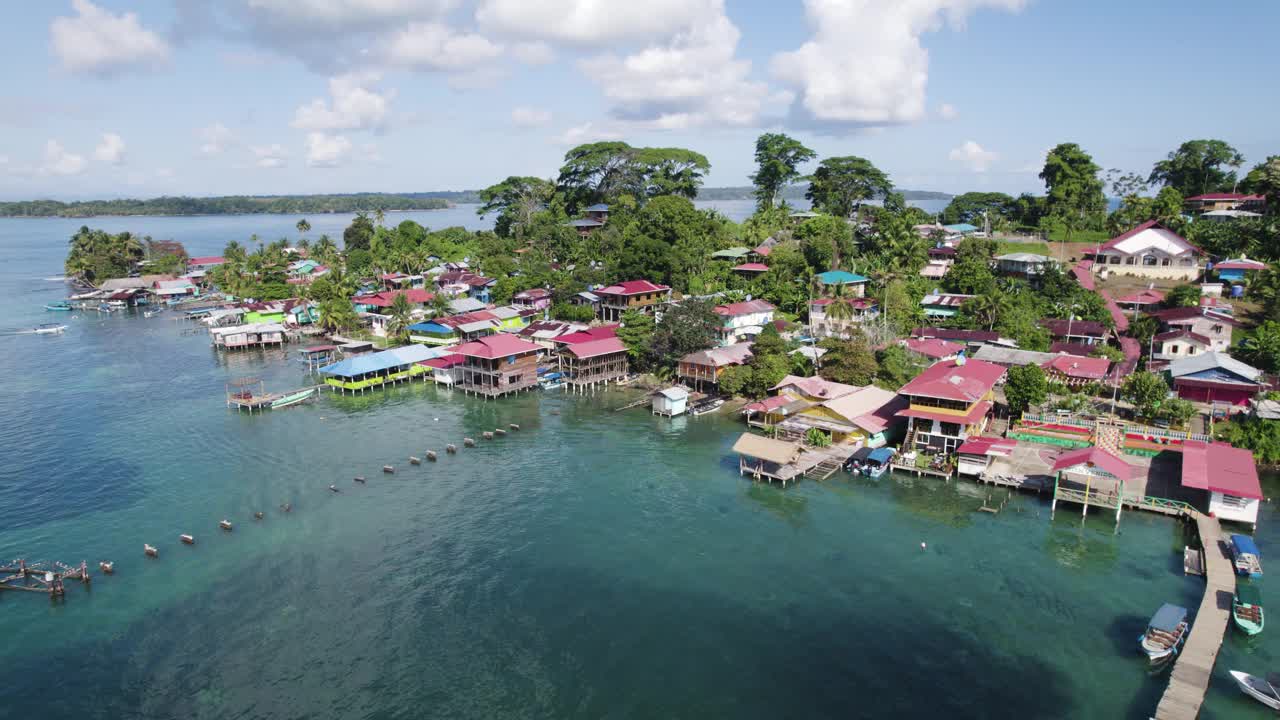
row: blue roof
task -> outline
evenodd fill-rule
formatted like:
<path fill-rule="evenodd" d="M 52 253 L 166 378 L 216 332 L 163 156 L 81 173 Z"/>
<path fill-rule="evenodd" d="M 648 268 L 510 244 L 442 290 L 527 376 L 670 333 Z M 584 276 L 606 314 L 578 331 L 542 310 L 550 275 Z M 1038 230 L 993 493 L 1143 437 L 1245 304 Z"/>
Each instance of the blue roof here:
<path fill-rule="evenodd" d="M 1149 627 L 1162 631 L 1171 633 L 1175 631 L 1187 614 L 1187 610 L 1182 607 L 1166 603 L 1162 605 L 1149 623 Z"/>
<path fill-rule="evenodd" d="M 1237 534 L 1231 535 L 1231 543 L 1236 554 L 1250 554 L 1260 558 L 1260 552 L 1252 538 L 1248 536 Z"/>
<path fill-rule="evenodd" d="M 980 228 L 968 223 L 958 223 L 960 224 L 944 225 L 943 228 L 948 231 L 961 233 L 977 231 Z"/>
<path fill-rule="evenodd" d="M 454 328 L 432 321 L 425 321 L 408 326 L 409 331 L 413 331 L 437 334 L 453 334 Z"/>
<path fill-rule="evenodd" d="M 609 208 L 609 205 L 602 203 L 597 203 L 585 209 L 585 212 L 608 212 Z"/>
<path fill-rule="evenodd" d="M 891 448 L 883 447 L 872 450 L 868 455 L 868 460 L 879 463 L 884 463 L 891 459 L 895 451 Z"/>
<path fill-rule="evenodd" d="M 407 365 L 448 354 L 448 350 L 441 348 L 431 348 L 421 345 L 411 345 L 409 346 L 356 356 L 320 368 L 319 371 L 324 374 L 345 377 L 351 377 Z"/>
<path fill-rule="evenodd" d="M 822 283 L 828 285 L 840 285 L 867 282 L 869 278 L 846 271 L 840 270 L 831 270 L 816 275 Z"/>

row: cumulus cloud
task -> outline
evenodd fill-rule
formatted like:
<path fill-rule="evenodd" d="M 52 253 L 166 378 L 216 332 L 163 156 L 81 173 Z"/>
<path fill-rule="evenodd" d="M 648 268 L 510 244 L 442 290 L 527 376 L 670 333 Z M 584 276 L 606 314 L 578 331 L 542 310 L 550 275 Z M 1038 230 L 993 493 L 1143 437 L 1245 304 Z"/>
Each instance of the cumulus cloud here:
<path fill-rule="evenodd" d="M 502 48 L 482 36 L 471 33 L 460 33 L 440 23 L 413 23 L 393 34 L 382 52 L 384 58 L 389 64 L 410 69 L 432 71 L 458 71 L 469 70 L 498 58 L 503 52 Z"/>
<path fill-rule="evenodd" d="M 796 50 L 775 55 L 770 68 L 777 79 L 795 88 L 800 95 L 798 106 L 792 109 L 798 120 L 821 126 L 842 126 L 848 128 L 902 124 L 916 121 L 924 117 L 929 57 L 920 40 L 924 33 L 938 30 L 946 23 L 959 30 L 970 13 L 985 7 L 1018 12 L 1026 0 L 864 0 L 855 3 L 844 0 L 805 0 L 806 14 L 814 35 Z"/>
<path fill-rule="evenodd" d="M 236 142 L 235 138 L 231 130 L 221 123 L 215 123 L 196 131 L 201 144 L 199 148 L 201 153 L 207 155 L 217 155 L 225 151 L 228 147 Z"/>
<path fill-rule="evenodd" d="M 250 149 L 255 158 L 255 165 L 260 168 L 272 169 L 285 167 L 287 164 L 287 152 L 284 147 L 279 144 L 273 144 L 265 146 L 251 146 Z"/>
<path fill-rule="evenodd" d="M 963 164 L 971 170 L 978 173 L 985 172 L 988 168 L 998 157 L 997 153 L 986 150 L 973 140 L 967 140 L 958 147 L 951 150 L 948 155 L 949 160 Z"/>
<path fill-rule="evenodd" d="M 617 140 L 622 138 L 622 133 L 611 127 L 601 126 L 591 122 L 571 127 L 560 134 L 551 138 L 553 143 L 566 146 L 575 146 L 585 143 L 609 140 Z"/>
<path fill-rule="evenodd" d="M 958 110 L 952 105 L 948 103 L 943 103 L 939 106 L 938 113 L 939 117 L 945 120 L 954 120 L 958 115 Z"/>
<path fill-rule="evenodd" d="M 53 52 L 65 70 L 108 75 L 129 69 L 153 65 L 164 61 L 169 56 L 169 46 L 160 36 L 142 26 L 136 13 L 128 12 L 116 15 L 87 0 L 73 0 L 72 5 L 76 12 L 75 17 L 56 17 L 49 26 Z"/>
<path fill-rule="evenodd" d="M 551 46 L 543 42 L 535 41 L 533 42 L 522 42 L 513 44 L 510 48 L 511 53 L 517 60 L 528 65 L 544 65 L 549 64 L 555 60 L 555 52 Z"/>
<path fill-rule="evenodd" d="M 67 151 L 60 143 L 54 140 L 47 140 L 45 147 L 43 161 L 39 169 L 40 174 L 51 175 L 61 175 L 66 176 L 80 174 L 86 168 L 87 163 L 84 157 Z"/>
<path fill-rule="evenodd" d="M 329 80 L 330 101 L 318 98 L 296 110 L 292 126 L 299 129 L 317 131 L 350 130 L 368 129 L 377 130 L 384 127 L 388 118 L 391 100 L 396 96 L 394 90 L 381 93 L 369 87 L 380 81 L 380 75 L 373 73 L 356 73 L 337 76 Z"/>
<path fill-rule="evenodd" d="M 474 14 L 481 30 L 523 39 L 547 41 L 585 47 L 610 46 L 622 41 L 648 41 L 666 38 L 714 12 L 722 12 L 724 0 L 649 0 L 645 2 L 602 2 L 598 0 L 543 0 L 537 3 L 526 0 L 481 0 Z"/>
<path fill-rule="evenodd" d="M 539 127 L 546 125 L 551 121 L 552 117 L 551 112 L 544 109 L 524 106 L 520 106 L 513 109 L 511 113 L 511 118 L 514 125 L 524 128 Z"/>
<path fill-rule="evenodd" d="M 312 167 L 336 167 L 344 162 L 352 149 L 352 144 L 348 138 L 340 135 L 331 135 L 320 132 L 312 132 L 307 135 L 306 141 L 307 151 L 307 164 Z"/>
<path fill-rule="evenodd" d="M 101 141 L 95 150 L 95 157 L 98 161 L 114 165 L 118 165 L 124 162 L 125 148 L 125 143 L 120 135 L 113 133 L 104 133 L 102 137 Z"/>

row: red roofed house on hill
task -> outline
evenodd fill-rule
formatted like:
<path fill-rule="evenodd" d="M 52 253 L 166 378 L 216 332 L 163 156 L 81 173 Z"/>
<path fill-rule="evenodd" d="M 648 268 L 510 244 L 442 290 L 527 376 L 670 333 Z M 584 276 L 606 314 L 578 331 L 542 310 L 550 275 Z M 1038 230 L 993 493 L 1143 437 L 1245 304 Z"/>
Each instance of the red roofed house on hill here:
<path fill-rule="evenodd" d="M 561 345 L 558 355 L 559 369 L 565 376 L 565 380 L 570 387 L 580 391 L 610 382 L 625 379 L 629 370 L 627 348 L 617 336 L 606 336 L 597 339 Z"/>
<path fill-rule="evenodd" d="M 537 367 L 542 348 L 538 345 L 510 334 L 498 333 L 456 346 L 452 351 L 464 358 L 461 368 L 461 376 L 456 385 L 459 389 L 489 397 L 494 397 L 537 387 Z"/>
<path fill-rule="evenodd" d="M 908 407 L 898 412 L 898 416 L 911 419 L 904 451 L 930 451 L 950 453 L 972 436 L 979 435 L 985 429 L 993 403 L 993 388 L 1004 375 L 1006 369 L 995 364 L 977 360 L 967 360 L 962 357 L 952 360 L 945 360 L 932 365 L 900 389 L 899 394 L 907 397 Z"/>
<path fill-rule="evenodd" d="M 656 305 L 669 301 L 671 294 L 670 287 L 645 280 L 633 280 L 612 285 L 593 291 L 599 299 L 597 310 L 600 317 L 604 322 L 618 322 L 627 310 L 637 310 L 653 313 Z"/>
<path fill-rule="evenodd" d="M 1176 307 L 1149 313 L 1159 321 L 1164 331 L 1185 330 L 1208 339 L 1212 350 L 1225 351 L 1230 349 L 1232 338 L 1232 329 L 1242 323 L 1231 316 L 1201 307 Z"/>
<path fill-rule="evenodd" d="M 909 338 L 899 343 L 909 351 L 922 356 L 930 362 L 946 359 L 952 359 L 967 347 L 961 343 L 948 341 L 938 338 Z"/>
<path fill-rule="evenodd" d="M 714 311 L 723 321 L 720 341 L 722 347 L 745 341 L 751 341 L 763 331 L 764 327 L 773 321 L 775 307 L 767 301 L 757 299 L 748 301 L 716 306 Z"/>
<path fill-rule="evenodd" d="M 1144 223 L 1112 239 L 1098 248 L 1093 254 L 1095 272 L 1105 271 L 1142 277 L 1184 280 L 1189 281 L 1194 280 L 1201 274 L 1200 249 L 1175 232 L 1153 220 Z"/>
<path fill-rule="evenodd" d="M 1111 365 L 1111 361 L 1105 358 L 1095 357 L 1084 357 L 1072 355 L 1059 355 L 1041 366 L 1050 380 L 1064 383 L 1069 386 L 1077 386 L 1102 382 L 1106 377 Z"/>
<path fill-rule="evenodd" d="M 1240 193 L 1209 193 L 1185 198 L 1184 205 L 1188 211 L 1201 213 L 1228 210 L 1240 210 L 1260 212 L 1265 208 L 1265 196 Z"/>

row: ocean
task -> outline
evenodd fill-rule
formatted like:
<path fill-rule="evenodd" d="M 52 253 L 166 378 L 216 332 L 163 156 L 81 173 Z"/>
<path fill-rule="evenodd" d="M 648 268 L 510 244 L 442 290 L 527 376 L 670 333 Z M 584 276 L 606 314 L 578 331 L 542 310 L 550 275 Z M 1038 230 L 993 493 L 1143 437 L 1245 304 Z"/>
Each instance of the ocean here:
<path fill-rule="evenodd" d="M 1110 517 L 1065 508 L 1051 521 L 1047 499 L 1019 494 L 997 516 L 976 511 L 994 491 L 970 483 L 892 476 L 873 482 L 843 474 L 782 489 L 740 478 L 730 448 L 742 425 L 727 415 L 659 419 L 640 409 L 615 412 L 635 396 L 623 389 L 580 398 L 555 391 L 486 402 L 420 383 L 250 416 L 224 407 L 225 383 L 251 375 L 277 391 L 311 382 L 292 351 L 214 352 L 206 335 L 172 315 L 47 313 L 42 304 L 65 296 L 59 277 L 67 240 L 80 224 L 182 241 L 192 254 L 215 254 L 231 239 L 296 237 L 294 216 L 0 220 L 0 378 L 0 558 L 71 562 L 114 560 L 116 574 L 69 588 L 62 603 L 26 593 L 0 593 L 0 676 L 6 717 L 155 718 L 877 718 L 1138 718 L 1153 712 L 1168 675 L 1150 676 L 1135 639 L 1163 601 L 1198 607 L 1204 581 L 1181 574 L 1182 527 L 1168 518 L 1126 512 L 1117 531 Z M 1248 641 L 1229 630 L 1203 718 L 1264 718 L 1264 709 L 1235 690 L 1226 670 L 1268 671 L 1280 652 L 1275 631 Z M 406 459 L 510 423 L 522 430 L 415 468 Z M 480 225 L 469 207 L 392 215 L 434 227 Z M 1265 503 L 1258 538 L 1264 553 L 1280 544 L 1274 503 Z M 340 234 L 350 216 L 312 216 L 310 237 Z M 61 337 L 14 334 L 53 319 L 70 325 Z M 159 547 L 159 559 L 143 557 L 143 542 Z"/>

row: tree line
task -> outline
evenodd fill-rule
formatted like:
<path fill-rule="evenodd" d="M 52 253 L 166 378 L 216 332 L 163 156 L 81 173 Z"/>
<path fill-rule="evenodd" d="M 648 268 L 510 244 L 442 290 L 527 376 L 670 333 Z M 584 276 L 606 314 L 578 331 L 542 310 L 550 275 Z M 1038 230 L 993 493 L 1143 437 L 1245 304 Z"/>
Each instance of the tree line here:
<path fill-rule="evenodd" d="M 345 213 L 376 210 L 435 210 L 450 207 L 451 203 L 444 198 L 367 193 L 346 195 L 232 196 L 210 197 L 162 197 L 150 199 L 124 199 L 65 202 L 46 200 L 0 202 L 0 217 L 80 217 L 137 215 L 146 216 L 232 215 L 239 214 L 294 214 Z"/>

